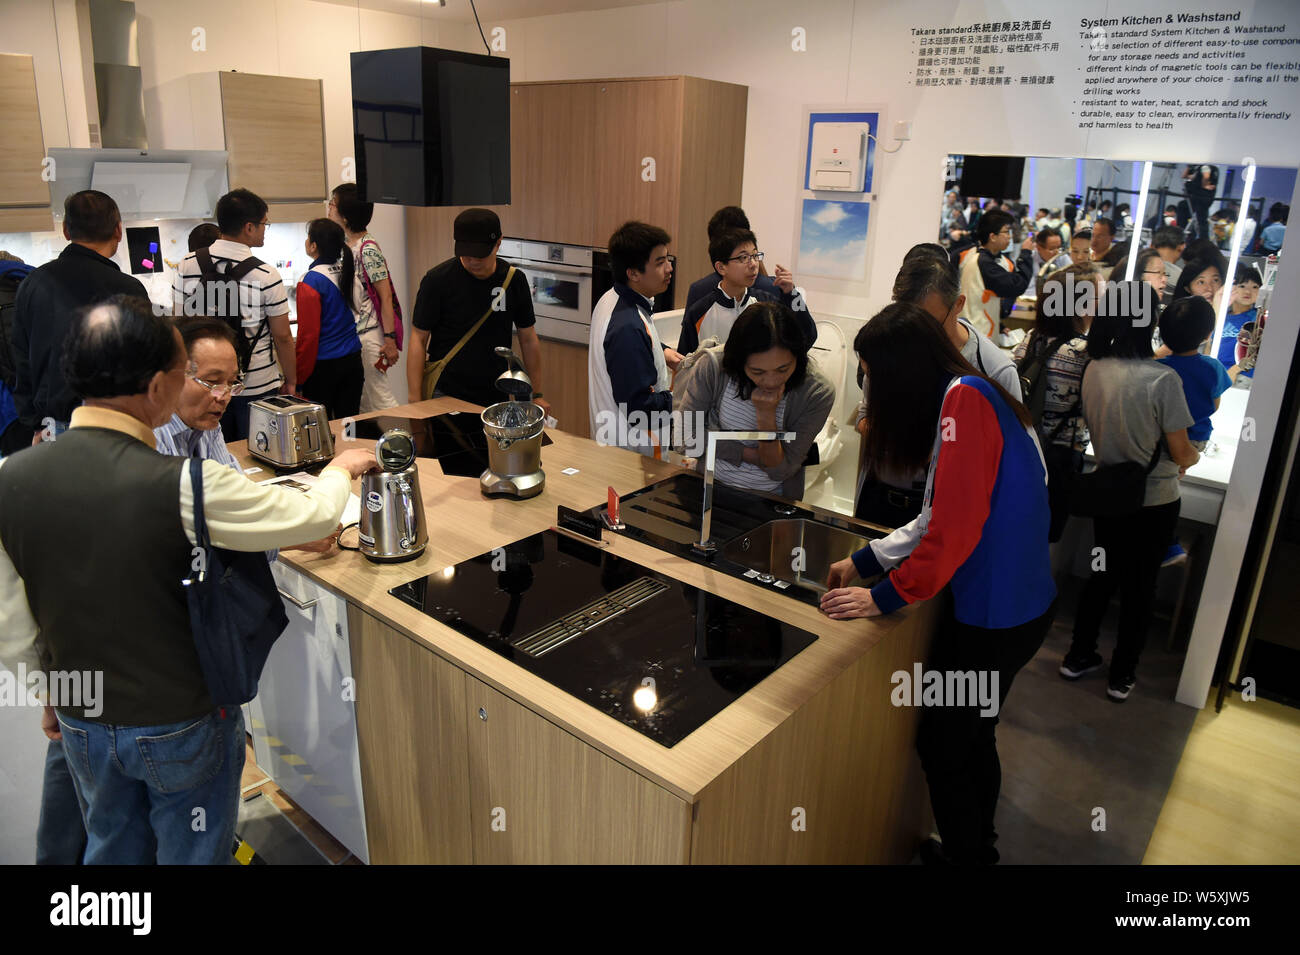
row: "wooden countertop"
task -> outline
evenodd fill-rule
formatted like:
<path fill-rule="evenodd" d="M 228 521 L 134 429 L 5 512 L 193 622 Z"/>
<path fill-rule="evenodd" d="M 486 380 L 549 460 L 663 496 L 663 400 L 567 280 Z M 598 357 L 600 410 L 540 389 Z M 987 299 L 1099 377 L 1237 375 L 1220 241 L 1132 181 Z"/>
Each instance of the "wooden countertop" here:
<path fill-rule="evenodd" d="M 624 495 L 677 472 L 674 466 L 554 430 L 551 444 L 542 450 L 546 489 L 531 500 L 489 499 L 480 493 L 477 478 L 446 477 L 433 459 L 417 460 L 429 530 L 429 546 L 418 559 L 399 564 L 376 564 L 351 551 L 320 555 L 283 551 L 279 559 L 493 687 L 686 800 L 692 801 L 710 782 L 891 631 L 907 622 L 909 609 L 875 620 L 831 621 L 816 608 L 668 554 L 623 536 L 606 534 L 612 552 L 669 576 L 748 606 L 819 635 L 817 641 L 670 750 L 519 667 L 484 646 L 448 628 L 387 593 L 390 588 L 547 529 L 555 523 L 557 504 L 584 510 L 604 502 L 609 484 Z M 481 410 L 457 399 L 443 398 L 358 417 L 425 417 L 436 413 Z M 242 465 L 256 464 L 241 441 L 229 445 Z M 332 422 L 338 450 L 371 442 L 342 442 L 339 422 Z"/>

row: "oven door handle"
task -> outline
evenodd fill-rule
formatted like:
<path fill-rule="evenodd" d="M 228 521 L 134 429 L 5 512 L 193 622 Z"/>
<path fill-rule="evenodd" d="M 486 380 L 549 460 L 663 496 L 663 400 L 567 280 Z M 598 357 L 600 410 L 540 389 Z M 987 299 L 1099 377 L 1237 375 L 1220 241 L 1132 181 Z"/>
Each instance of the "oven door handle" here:
<path fill-rule="evenodd" d="M 593 271 L 591 267 L 572 266 L 556 263 L 534 263 L 524 262 L 518 266 L 526 272 L 531 272 L 535 274 L 543 274 L 549 272 L 564 275 L 571 275 L 590 279 Z"/>

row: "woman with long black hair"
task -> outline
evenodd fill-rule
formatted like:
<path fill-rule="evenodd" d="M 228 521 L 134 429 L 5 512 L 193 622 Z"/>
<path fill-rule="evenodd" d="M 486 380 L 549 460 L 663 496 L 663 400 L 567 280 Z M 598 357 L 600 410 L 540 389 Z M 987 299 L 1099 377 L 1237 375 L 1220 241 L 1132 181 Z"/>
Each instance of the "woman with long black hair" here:
<path fill-rule="evenodd" d="M 297 287 L 297 335 L 296 344 L 297 378 L 302 396 L 325 406 L 329 419 L 358 415 L 364 380 L 360 341 L 353 312 L 354 259 L 341 226 L 327 218 L 318 218 L 309 222 L 305 250 L 313 262 Z"/>
<path fill-rule="evenodd" d="M 1049 508 L 1044 465 L 1028 411 L 999 385 L 967 363 L 937 323 L 915 305 L 896 302 L 866 323 L 855 340 L 867 387 L 866 457 L 874 466 L 893 470 L 929 464 L 921 516 L 832 566 L 820 609 L 833 619 L 873 616 L 934 596 L 951 583 L 952 603 L 931 648 L 930 670 L 990 673 L 996 680 L 997 705 L 985 707 L 968 699 L 925 708 L 917 741 L 942 842 L 942 860 L 975 864 L 996 862 L 994 816 L 1001 779 L 995 736 L 996 715 L 1016 674 L 1037 652 L 1051 623 L 1056 595 L 1048 552 Z M 853 579 L 887 575 L 871 589 L 849 586 Z"/>
<path fill-rule="evenodd" d="M 1034 328 L 1012 353 L 1021 374 L 1034 377 L 1035 393 L 1025 397 L 1036 409 L 1040 407 L 1039 436 L 1048 471 L 1051 514 L 1049 543 L 1059 542 L 1068 518 L 1068 488 L 1073 475 L 1082 471 L 1084 454 L 1089 438 L 1080 403 L 1080 385 L 1087 360 L 1087 332 L 1104 284 L 1097 266 L 1091 262 L 1071 265 L 1050 275 L 1039 288 Z"/>

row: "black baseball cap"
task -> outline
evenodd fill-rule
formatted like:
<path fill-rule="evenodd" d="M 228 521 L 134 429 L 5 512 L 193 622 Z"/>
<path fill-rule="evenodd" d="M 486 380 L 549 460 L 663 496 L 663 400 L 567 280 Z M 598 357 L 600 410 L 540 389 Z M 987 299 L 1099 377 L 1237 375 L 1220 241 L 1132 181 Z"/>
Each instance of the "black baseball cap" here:
<path fill-rule="evenodd" d="M 459 213 L 454 222 L 454 255 L 475 258 L 482 258 L 490 255 L 501 236 L 501 226 L 498 215 L 489 209 L 479 208 L 471 208 Z"/>

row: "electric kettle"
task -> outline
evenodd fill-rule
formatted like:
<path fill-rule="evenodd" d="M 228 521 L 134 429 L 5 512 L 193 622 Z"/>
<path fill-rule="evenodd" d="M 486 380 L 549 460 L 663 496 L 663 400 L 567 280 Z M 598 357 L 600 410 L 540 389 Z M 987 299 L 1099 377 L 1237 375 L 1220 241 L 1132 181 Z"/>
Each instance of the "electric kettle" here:
<path fill-rule="evenodd" d="M 362 476 L 361 492 L 362 502 L 359 525 L 359 543 L 362 554 L 374 562 L 400 562 L 418 557 L 426 549 L 428 538 L 426 518 L 415 459 L 415 445 L 411 433 L 401 429 L 393 429 L 384 433 L 376 445 L 376 454 L 381 470 L 368 472 Z"/>

